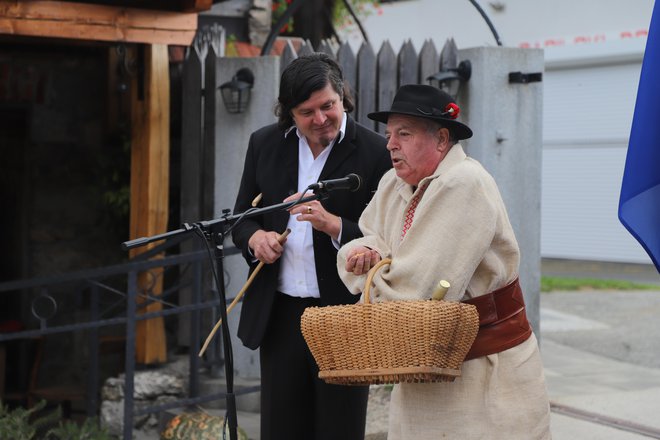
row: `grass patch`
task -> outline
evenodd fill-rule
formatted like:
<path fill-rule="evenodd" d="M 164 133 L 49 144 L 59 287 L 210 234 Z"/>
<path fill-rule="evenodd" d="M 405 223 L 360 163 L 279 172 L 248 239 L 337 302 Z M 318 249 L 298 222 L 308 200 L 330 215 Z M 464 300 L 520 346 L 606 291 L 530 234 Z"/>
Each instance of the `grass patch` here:
<path fill-rule="evenodd" d="M 656 285 L 635 283 L 630 281 L 587 278 L 575 278 L 553 277 L 541 276 L 541 292 L 555 291 L 586 290 L 660 290 L 660 286 Z"/>

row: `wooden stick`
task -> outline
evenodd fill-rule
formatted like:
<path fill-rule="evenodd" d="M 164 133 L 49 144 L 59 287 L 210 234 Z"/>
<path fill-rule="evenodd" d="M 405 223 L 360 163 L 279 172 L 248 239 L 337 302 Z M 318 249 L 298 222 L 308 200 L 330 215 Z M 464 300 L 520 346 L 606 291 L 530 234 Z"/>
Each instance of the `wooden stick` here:
<path fill-rule="evenodd" d="M 254 198 L 251 204 L 252 207 L 256 207 L 258 205 L 262 198 L 263 194 L 261 193 Z"/>
<path fill-rule="evenodd" d="M 254 270 L 242 288 L 232 302 L 227 308 L 227 315 L 232 310 L 247 290 L 265 263 L 260 261 L 258 265 Z M 220 318 L 215 325 L 207 337 L 198 355 L 200 357 L 202 357 L 213 337 L 220 327 L 222 322 L 222 318 Z M 291 231 L 288 227 L 279 237 L 278 240 L 281 245 Z"/>

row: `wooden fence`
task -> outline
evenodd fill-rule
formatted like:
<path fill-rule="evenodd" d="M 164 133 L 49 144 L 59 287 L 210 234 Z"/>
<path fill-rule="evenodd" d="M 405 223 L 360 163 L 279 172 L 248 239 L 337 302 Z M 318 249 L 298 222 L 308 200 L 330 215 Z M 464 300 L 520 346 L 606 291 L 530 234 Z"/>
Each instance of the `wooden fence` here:
<path fill-rule="evenodd" d="M 388 41 L 384 42 L 376 54 L 370 44 L 364 42 L 356 54 L 348 43 L 338 45 L 329 40 L 324 40 L 316 50 L 333 56 L 341 66 L 355 100 L 354 118 L 365 126 L 376 129 L 378 124 L 367 118 L 367 113 L 389 108 L 397 89 L 402 85 L 427 83 L 427 78 L 442 68 L 452 68 L 458 66 L 458 52 L 454 39 L 448 39 L 439 53 L 432 40 L 426 40 L 418 53 L 410 40 L 404 43 L 397 54 Z M 281 56 L 281 68 L 283 69 L 298 56 L 311 53 L 313 49 L 310 43 L 303 43 L 297 53 L 289 41 Z"/>
<path fill-rule="evenodd" d="M 281 53 L 280 68 L 282 72 L 289 63 L 297 57 L 317 51 L 326 53 L 334 57 L 341 66 L 354 98 L 355 106 L 353 117 L 364 125 L 376 129 L 378 124 L 366 118 L 368 113 L 389 107 L 398 87 L 405 84 L 418 84 L 427 83 L 427 78 L 441 69 L 453 68 L 458 65 L 458 52 L 454 39 L 448 39 L 440 52 L 432 40 L 426 40 L 418 53 L 410 40 L 404 43 L 397 54 L 388 41 L 384 42 L 376 53 L 369 43 L 363 43 L 356 54 L 347 42 L 339 44 L 334 40 L 323 40 L 315 50 L 310 42 L 287 40 Z M 211 67 L 215 65 L 215 59 L 225 55 L 225 42 L 224 29 L 217 27 L 202 29 L 197 36 L 187 59 L 188 70 L 206 71 L 207 85 L 210 76 L 215 77 Z"/>

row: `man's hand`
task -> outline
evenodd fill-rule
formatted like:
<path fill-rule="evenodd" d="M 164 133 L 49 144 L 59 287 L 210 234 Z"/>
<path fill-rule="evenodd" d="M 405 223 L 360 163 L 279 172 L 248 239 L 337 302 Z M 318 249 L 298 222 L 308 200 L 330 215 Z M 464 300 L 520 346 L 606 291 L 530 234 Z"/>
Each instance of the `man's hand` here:
<path fill-rule="evenodd" d="M 366 273 L 381 260 L 380 254 L 374 250 L 371 249 L 364 246 L 358 246 L 350 250 L 347 255 L 347 259 L 345 269 L 347 272 L 351 272 L 356 275 L 361 275 Z"/>
<path fill-rule="evenodd" d="M 307 221 L 311 223 L 313 228 L 325 233 L 335 240 L 338 239 L 341 228 L 341 218 L 326 211 L 319 201 L 314 200 L 295 206 L 289 210 L 291 215 L 298 215 L 297 221 Z M 283 202 L 290 202 L 299 199 L 301 195 L 299 192 L 286 198 Z M 312 195 L 311 193 L 305 196 Z"/>
<path fill-rule="evenodd" d="M 283 251 L 283 243 L 278 242 L 279 234 L 274 231 L 257 230 L 250 238 L 248 242 L 249 247 L 251 248 L 254 255 L 258 260 L 268 264 L 272 263 L 279 259 Z"/>

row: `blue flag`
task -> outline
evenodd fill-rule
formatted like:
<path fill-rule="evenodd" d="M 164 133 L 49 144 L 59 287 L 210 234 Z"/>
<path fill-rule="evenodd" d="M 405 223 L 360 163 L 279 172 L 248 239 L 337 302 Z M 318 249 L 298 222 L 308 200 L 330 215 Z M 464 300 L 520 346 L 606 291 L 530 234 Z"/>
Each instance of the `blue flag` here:
<path fill-rule="evenodd" d="M 639 241 L 651 258 L 656 268 L 660 273 L 660 7 L 656 1 L 651 20 L 638 89 L 619 202 L 619 219 L 629 232 Z"/>

